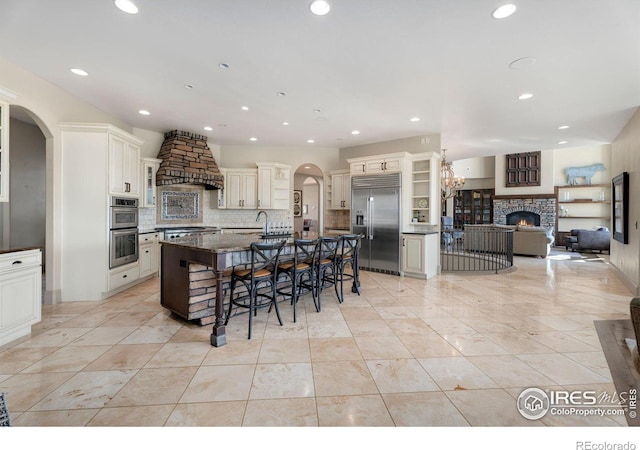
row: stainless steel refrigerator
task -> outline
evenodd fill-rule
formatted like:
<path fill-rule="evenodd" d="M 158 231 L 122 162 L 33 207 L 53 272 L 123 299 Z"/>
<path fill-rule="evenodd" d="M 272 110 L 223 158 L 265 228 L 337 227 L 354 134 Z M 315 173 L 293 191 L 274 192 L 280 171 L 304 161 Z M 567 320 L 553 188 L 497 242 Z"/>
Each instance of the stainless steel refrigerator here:
<path fill-rule="evenodd" d="M 401 173 L 358 176 L 353 176 L 351 182 L 352 192 L 351 215 L 351 232 L 363 235 L 359 258 L 359 265 L 362 269 L 394 274 L 400 274 L 400 214 L 401 192 Z"/>

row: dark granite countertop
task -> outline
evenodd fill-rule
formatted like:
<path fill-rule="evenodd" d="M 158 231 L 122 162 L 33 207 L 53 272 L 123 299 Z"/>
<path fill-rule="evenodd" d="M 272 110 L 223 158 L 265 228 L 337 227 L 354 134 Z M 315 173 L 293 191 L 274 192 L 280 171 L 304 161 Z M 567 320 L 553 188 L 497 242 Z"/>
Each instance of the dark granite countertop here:
<path fill-rule="evenodd" d="M 421 235 L 428 235 L 435 234 L 439 234 L 439 232 L 437 231 L 406 231 L 408 232 L 403 232 L 402 234 Z"/>
<path fill-rule="evenodd" d="M 222 253 L 227 252 L 245 251 L 250 248 L 250 244 L 255 242 L 270 243 L 278 242 L 282 240 L 286 240 L 288 244 L 292 244 L 295 238 L 316 239 L 319 235 L 316 233 L 309 232 L 304 234 L 295 233 L 290 236 L 271 236 L 267 238 L 263 238 L 254 234 L 207 234 L 183 237 L 161 242 L 164 245 L 168 245 L 190 249 L 196 249 L 211 252 L 218 252 Z"/>
<path fill-rule="evenodd" d="M 23 251 L 34 250 L 42 250 L 42 248 L 37 246 L 31 246 L 29 247 L 24 247 L 6 248 L 0 249 L 0 254 L 4 254 Z"/>

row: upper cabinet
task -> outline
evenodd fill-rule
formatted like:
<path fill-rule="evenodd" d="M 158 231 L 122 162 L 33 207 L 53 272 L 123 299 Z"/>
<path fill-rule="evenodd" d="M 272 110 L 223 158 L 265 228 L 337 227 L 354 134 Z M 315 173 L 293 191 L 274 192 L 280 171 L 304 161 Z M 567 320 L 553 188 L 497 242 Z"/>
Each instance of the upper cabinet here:
<path fill-rule="evenodd" d="M 291 171 L 290 166 L 276 163 L 258 162 L 258 173 L 257 208 L 262 209 L 290 209 L 290 175 Z"/>
<path fill-rule="evenodd" d="M 440 207 L 439 172 L 438 155 L 434 153 L 422 153 L 418 154 L 412 154 L 409 158 L 411 161 L 410 170 L 407 171 L 403 181 L 411 184 L 403 191 L 410 195 L 410 204 L 409 208 L 411 216 L 410 219 L 412 225 L 427 224 L 435 225 L 439 223 Z"/>
<path fill-rule="evenodd" d="M 156 173 L 160 165 L 161 161 L 160 159 L 152 158 L 142 158 L 141 161 L 142 175 L 141 179 L 143 184 L 142 192 L 141 207 L 155 207 L 157 203 Z"/>
<path fill-rule="evenodd" d="M 128 140 L 123 137 L 110 134 L 109 137 L 109 194 L 127 197 L 140 197 L 140 143 Z"/>
<path fill-rule="evenodd" d="M 257 169 L 242 169 L 220 168 L 224 178 L 224 189 L 218 191 L 217 204 L 218 209 L 290 209 L 290 166 L 274 163 L 260 162 Z"/>
<path fill-rule="evenodd" d="M 381 155 L 373 157 L 349 159 L 351 175 L 356 175 L 373 174 L 399 172 L 403 171 L 403 166 L 404 154 L 391 154 L 389 155 Z"/>
<path fill-rule="evenodd" d="M 348 159 L 351 177 L 371 175 L 382 175 L 386 173 L 401 172 L 402 176 L 401 199 L 401 221 L 404 231 L 426 230 L 421 225 L 435 226 L 439 224 L 440 205 L 439 178 L 439 154 L 431 152 L 417 153 L 400 152 L 395 153 Z"/>
<path fill-rule="evenodd" d="M 250 169 L 227 169 L 223 172 L 224 176 L 224 183 L 225 187 L 224 192 L 225 200 L 222 208 L 235 209 L 257 209 L 257 203 L 258 171 Z"/>
<path fill-rule="evenodd" d="M 337 170 L 331 172 L 329 192 L 329 205 L 330 209 L 350 209 L 351 205 L 351 176 L 348 170 Z"/>

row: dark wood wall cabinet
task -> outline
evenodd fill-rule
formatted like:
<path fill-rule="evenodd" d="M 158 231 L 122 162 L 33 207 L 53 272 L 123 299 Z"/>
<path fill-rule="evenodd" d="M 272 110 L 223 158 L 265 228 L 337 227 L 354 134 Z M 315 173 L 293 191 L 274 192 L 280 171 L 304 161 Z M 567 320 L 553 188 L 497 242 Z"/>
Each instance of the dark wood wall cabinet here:
<path fill-rule="evenodd" d="M 540 186 L 541 182 L 540 172 L 541 170 L 541 151 L 520 153 L 506 155 L 506 187 L 533 186 Z"/>
<path fill-rule="evenodd" d="M 494 189 L 483 189 L 481 190 L 463 190 L 459 191 L 454 198 L 454 227 L 461 228 L 466 224 L 489 224 L 493 222 L 493 203 Z"/>

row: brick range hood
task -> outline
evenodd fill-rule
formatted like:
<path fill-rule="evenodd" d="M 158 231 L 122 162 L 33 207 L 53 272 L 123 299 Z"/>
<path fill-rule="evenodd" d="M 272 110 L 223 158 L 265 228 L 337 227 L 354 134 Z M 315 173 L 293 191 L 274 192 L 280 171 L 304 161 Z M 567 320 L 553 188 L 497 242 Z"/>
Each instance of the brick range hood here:
<path fill-rule="evenodd" d="M 206 189 L 223 189 L 223 177 L 207 144 L 205 136 L 183 131 L 173 130 L 165 134 L 163 143 L 157 158 L 162 161 L 156 175 L 156 186 L 163 186 L 179 184 L 189 184 L 204 185 Z"/>

